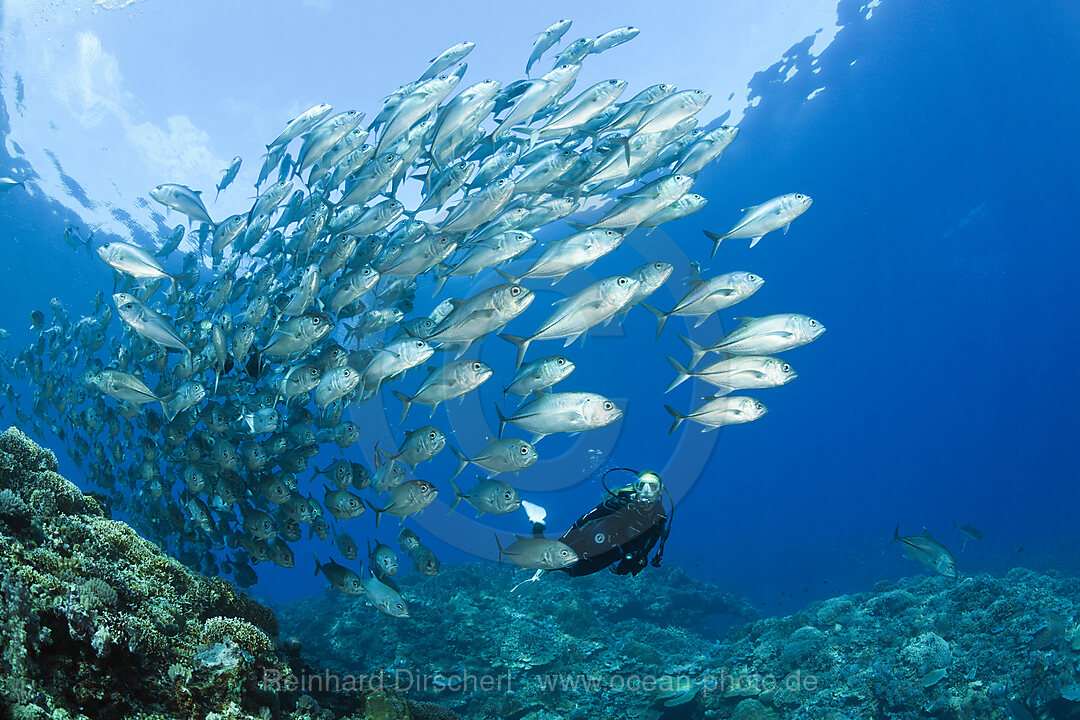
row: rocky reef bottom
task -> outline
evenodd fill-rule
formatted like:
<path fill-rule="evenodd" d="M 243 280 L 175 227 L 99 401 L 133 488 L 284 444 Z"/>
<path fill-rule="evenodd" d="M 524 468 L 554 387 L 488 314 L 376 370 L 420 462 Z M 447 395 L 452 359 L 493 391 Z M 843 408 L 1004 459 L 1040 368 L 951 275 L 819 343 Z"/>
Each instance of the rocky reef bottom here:
<path fill-rule="evenodd" d="M 650 569 L 636 578 L 550 574 L 511 593 L 526 574 L 491 563 L 444 567 L 439 577 L 402 576 L 399 583 L 413 617 L 399 621 L 379 614 L 364 598 L 330 594 L 270 611 L 223 581 L 195 575 L 124 524 L 112 521 L 94 499 L 57 474 L 56 458 L 13 429 L 0 436 L 0 718 L 124 718 L 206 720 L 451 720 L 457 717 L 509 720 L 706 719 L 761 720 L 1080 720 L 1080 580 L 1015 569 L 1000 577 L 914 578 L 879 585 L 873 592 L 832 598 L 784 618 L 754 619 L 747 603 L 676 568 Z"/>
<path fill-rule="evenodd" d="M 368 687 L 356 692 L 309 692 L 269 682 L 267 678 L 315 674 L 296 654 L 294 645 L 279 642 L 277 620 L 271 610 L 243 595 L 227 582 L 194 574 L 123 523 L 110 520 L 99 504 L 57 473 L 56 457 L 13 428 L 0 436 L 0 718 L 65 720 L 83 718 L 176 718 L 206 720 L 292 718 L 375 720 L 428 720 L 457 717 L 443 708 L 408 701 L 383 689 Z"/>
<path fill-rule="evenodd" d="M 378 668 L 374 681 L 418 699 L 437 701 L 465 717 L 507 720 L 686 719 L 783 720 L 1080 719 L 1080 580 L 1015 569 L 1002 577 L 979 575 L 957 581 L 939 577 L 910 578 L 877 586 L 872 593 L 835 597 L 787 617 L 744 621 L 719 637 L 716 620 L 745 618 L 751 611 L 743 602 L 676 569 L 650 570 L 633 579 L 600 574 L 579 579 L 551 573 L 511 594 L 512 587 L 529 575 L 502 565 L 445 566 L 437 578 L 404 575 L 398 582 L 413 617 L 398 621 L 380 615 L 362 598 L 332 594 L 277 609 L 284 635 L 293 635 L 329 669 L 325 678 L 338 682 Z"/>

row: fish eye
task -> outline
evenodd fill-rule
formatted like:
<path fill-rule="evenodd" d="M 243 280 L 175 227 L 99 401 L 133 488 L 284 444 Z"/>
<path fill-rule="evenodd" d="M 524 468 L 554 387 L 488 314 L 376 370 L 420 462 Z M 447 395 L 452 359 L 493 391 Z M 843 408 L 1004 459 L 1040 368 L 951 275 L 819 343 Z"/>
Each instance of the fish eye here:
<path fill-rule="evenodd" d="M 609 401 L 605 401 L 603 405 L 603 406 L 605 410 L 609 410 L 613 409 L 614 405 Z"/>
<path fill-rule="evenodd" d="M 523 445 L 520 449 L 520 453 L 523 455 L 528 455 L 529 451 L 528 447 Z"/>
<path fill-rule="evenodd" d="M 520 294 L 520 287 L 514 286 L 516 287 L 511 288 L 511 293 L 514 297 Z"/>
<path fill-rule="evenodd" d="M 615 234 L 614 231 L 610 230 L 605 231 L 608 236 L 612 236 Z"/>
<path fill-rule="evenodd" d="M 625 286 L 627 283 L 627 279 L 624 277 L 620 277 L 618 280 L 618 284 L 621 286 Z"/>
<path fill-rule="evenodd" d="M 564 557 L 566 557 L 568 555 L 568 551 L 565 549 L 564 549 L 560 551 L 560 554 Z"/>
<path fill-rule="evenodd" d="M 317 316 L 313 316 L 312 319 L 312 323 L 316 325 L 320 324 L 322 319 Z"/>
<path fill-rule="evenodd" d="M 782 371 L 784 372 L 788 372 L 791 370 L 791 366 L 787 363 L 783 363 L 781 366 Z"/>
<path fill-rule="evenodd" d="M 560 366 L 564 365 L 566 361 L 565 358 L 561 357 L 556 360 L 557 365 L 561 365 Z"/>
<path fill-rule="evenodd" d="M 437 438 L 437 433 L 433 431 L 431 432 L 429 432 L 429 438 L 433 440 Z"/>
<path fill-rule="evenodd" d="M 663 264 L 659 262 L 655 263 L 654 264 L 654 268 L 658 270 L 662 269 L 663 268 Z"/>
<path fill-rule="evenodd" d="M 479 362 L 475 362 L 474 364 L 473 362 L 473 368 L 475 371 L 479 371 L 483 368 Z"/>
<path fill-rule="evenodd" d="M 423 348 L 425 344 L 423 341 L 417 341 L 416 343 L 416 347 L 419 348 Z"/>
<path fill-rule="evenodd" d="M 313 376 L 317 376 L 318 374 L 318 369 L 314 367 L 313 367 L 309 369 L 309 374 Z"/>
<path fill-rule="evenodd" d="M 756 402 L 755 404 L 755 408 L 759 410 L 763 410 L 764 408 L 763 404 L 760 402 Z"/>
<path fill-rule="evenodd" d="M 810 326 L 812 326 L 812 327 L 817 325 L 817 321 L 814 319 L 812 318 L 808 321 Z"/>
<path fill-rule="evenodd" d="M 512 493 L 508 491 L 506 492 L 504 492 L 504 497 L 509 500 L 510 499 L 512 498 Z"/>
<path fill-rule="evenodd" d="M 801 194 L 796 194 L 794 198 L 802 200 L 804 196 Z"/>

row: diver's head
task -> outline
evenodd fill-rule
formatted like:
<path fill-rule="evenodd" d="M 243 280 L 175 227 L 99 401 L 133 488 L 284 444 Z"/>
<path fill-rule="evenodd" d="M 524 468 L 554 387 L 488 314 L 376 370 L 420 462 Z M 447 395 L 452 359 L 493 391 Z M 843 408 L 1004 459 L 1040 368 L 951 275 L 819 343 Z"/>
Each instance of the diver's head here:
<path fill-rule="evenodd" d="M 633 485 L 634 500 L 640 503 L 651 504 L 659 500 L 662 490 L 662 482 L 660 477 L 657 473 L 650 471 L 644 471 L 639 473 Z"/>

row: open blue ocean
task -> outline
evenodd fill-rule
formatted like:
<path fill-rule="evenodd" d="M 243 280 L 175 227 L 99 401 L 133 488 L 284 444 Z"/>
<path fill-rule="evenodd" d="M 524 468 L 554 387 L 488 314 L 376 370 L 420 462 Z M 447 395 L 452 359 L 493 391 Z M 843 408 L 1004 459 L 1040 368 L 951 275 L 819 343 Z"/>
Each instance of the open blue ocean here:
<path fill-rule="evenodd" d="M 313 672 L 504 673 L 512 688 L 395 687 L 414 717 L 439 717 L 428 701 L 468 718 L 1080 718 L 1080 419 L 1080 387 L 1072 367 L 1080 324 L 1075 233 L 1080 8 L 1071 3 L 849 1 L 736 3 L 452 4 L 362 8 L 336 0 L 258 4 L 99 0 L 66 7 L 34 2 L 0 3 L 0 182 L 0 319 L 0 421 L 56 453 L 60 473 L 193 572 L 225 579 L 279 612 L 277 650 Z M 710 678 L 733 672 L 820 679 L 821 687 L 710 693 Z M 515 344 L 498 335 L 534 338 L 521 353 L 525 363 L 551 357 L 521 396 Z M 329 717 L 408 717 L 327 699 L 311 691 Z M 587 672 L 606 685 L 538 690 L 538 673 L 564 678 Z M 212 704 L 157 707 L 165 717 L 211 717 Z M 85 717 L 120 717 L 133 709 L 82 700 Z M 262 716 L 302 716 L 295 692 Z M 641 677 L 683 677 L 672 690 L 641 689 Z M 798 377 L 778 380 L 761 363 L 771 358 Z M 364 269 L 379 281 L 347 293 Z M 402 527 L 416 533 L 419 551 L 398 539 Z M 710 301 L 685 309 L 710 281 Z M 726 272 L 765 281 L 751 290 Z M 690 347 L 713 349 L 694 366 Z"/>

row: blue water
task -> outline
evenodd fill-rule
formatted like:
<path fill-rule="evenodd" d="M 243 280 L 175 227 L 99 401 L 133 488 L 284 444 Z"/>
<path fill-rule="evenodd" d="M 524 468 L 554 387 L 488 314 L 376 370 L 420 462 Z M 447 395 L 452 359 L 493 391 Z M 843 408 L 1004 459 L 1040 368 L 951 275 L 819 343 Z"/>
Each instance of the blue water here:
<path fill-rule="evenodd" d="M 591 268 L 591 278 L 627 271 L 647 258 L 673 261 L 677 272 L 651 303 L 671 308 L 690 258 L 707 260 L 710 246 L 700 229 L 724 230 L 738 218 L 738 209 L 790 191 L 810 194 L 815 204 L 786 234 L 772 233 L 751 250 L 746 240 L 726 240 L 709 266 L 714 272 L 747 269 L 767 279 L 762 292 L 696 330 L 694 338 L 716 339 L 739 317 L 798 311 L 819 318 L 829 330 L 817 342 L 784 355 L 800 373 L 792 385 L 755 393 L 771 410 L 761 421 L 704 436 L 689 422 L 669 437 L 665 403 L 687 411 L 704 388 L 688 383 L 662 396 L 672 376 L 665 355 L 689 356 L 676 334 L 689 328 L 673 320 L 655 342 L 653 316 L 635 308 L 622 325 L 593 332 L 584 347 L 567 349 L 579 367 L 562 390 L 592 390 L 618 399 L 628 412 L 623 423 L 574 438 L 549 437 L 538 446 L 545 461 L 520 479 L 523 495 L 549 509 L 549 528 L 561 530 L 601 497 L 591 463 L 662 470 L 679 502 L 665 559 L 747 597 L 768 613 L 785 613 L 807 602 L 924 571 L 887 544 L 897 523 L 904 534 L 928 529 L 955 552 L 962 573 L 1005 570 L 1018 565 L 1080 573 L 1076 525 L 1080 388 L 1072 368 L 1080 310 L 1076 297 L 1077 245 L 1072 241 L 1078 153 L 1073 125 L 1080 112 L 1071 74 L 1080 59 L 1080 13 L 1069 3 L 1046 3 L 1035 13 L 1018 3 L 961 1 L 945 4 L 885 0 L 864 22 L 857 2 L 841 2 L 841 31 L 812 68 L 804 41 L 786 53 L 790 59 L 755 75 L 750 88 L 761 101 L 746 112 L 736 143 L 700 176 L 693 190 L 710 199 L 704 211 L 632 241 Z M 96 292 L 112 288 L 108 268 L 63 244 L 62 231 L 72 214 L 57 203 L 15 190 L 0 197 L 3 216 L 0 297 L 8 354 L 31 341 L 28 314 L 57 296 L 77 318 Z M 445 563 L 495 557 L 493 533 L 527 532 L 523 515 L 476 523 L 433 507 L 416 528 Z M 498 388 L 513 362 L 513 348 L 492 337 L 479 355 L 496 369 L 497 379 L 462 406 L 438 413 L 433 421 L 475 451 L 495 426 Z M 334 555 L 326 543 L 296 543 L 297 567 L 291 571 L 260 565 L 256 593 L 278 601 L 322 591 L 322 580 L 311 581 L 310 548 Z M 401 405 L 389 398 L 354 412 L 396 427 Z M 551 295 L 544 294 L 507 331 L 524 334 L 546 315 Z M 454 461 L 446 451 L 421 472 L 443 488 Z M 952 522 L 977 526 L 986 537 L 960 553 L 961 537 Z M 373 532 L 370 513 L 346 526 L 361 543 Z M 77 482 L 82 474 L 47 436 L 66 474 Z M 538 492 L 569 473 L 575 481 L 560 492 Z M 363 439 L 348 455 L 370 459 L 372 442 Z M 584 272 L 558 289 L 574 291 L 590 281 Z M 257 165 L 258 143 L 234 151 Z M 418 426 L 427 413 L 416 407 L 404 427 Z M 412 391 L 422 378 L 411 374 L 400 385 Z M 9 176 L 27 169 L 8 157 Z M 450 283 L 450 293 L 461 297 L 468 285 Z M 536 354 L 557 352 L 550 342 L 538 344 Z M 16 422 L 6 406 L 0 420 Z M 386 542 L 396 529 L 376 533 Z M 792 62 L 799 72 L 784 81 Z"/>

